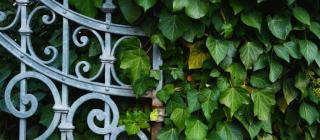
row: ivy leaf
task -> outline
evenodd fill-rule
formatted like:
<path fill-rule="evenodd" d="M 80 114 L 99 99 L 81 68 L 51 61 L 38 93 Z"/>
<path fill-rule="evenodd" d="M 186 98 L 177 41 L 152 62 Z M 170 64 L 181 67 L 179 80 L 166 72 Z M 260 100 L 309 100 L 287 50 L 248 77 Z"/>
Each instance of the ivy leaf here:
<path fill-rule="evenodd" d="M 135 0 L 137 4 L 143 8 L 144 8 L 145 13 L 149 8 L 150 8 L 154 6 L 157 2 L 157 0 Z"/>
<path fill-rule="evenodd" d="M 177 132 L 174 128 L 168 128 L 170 129 L 166 128 L 163 128 L 165 129 L 161 129 L 157 137 L 159 140 L 179 140 L 179 136 Z"/>
<path fill-rule="evenodd" d="M 299 114 L 301 117 L 302 118 L 307 121 L 309 125 L 312 125 L 319 117 L 319 113 L 317 109 L 316 107 L 315 109 L 315 107 L 308 104 L 304 102 L 300 105 L 299 110 Z"/>
<path fill-rule="evenodd" d="M 280 14 L 278 14 L 272 17 L 270 16 L 267 17 L 267 19 L 269 29 L 274 36 L 280 39 L 285 40 L 286 38 L 289 34 L 292 29 L 292 26 L 290 21 L 290 17 L 286 15 Z"/>
<path fill-rule="evenodd" d="M 284 98 L 288 106 L 298 95 L 300 93 L 296 90 L 294 86 L 294 82 L 292 78 L 287 78 L 289 79 L 285 79 L 283 82 L 283 90 Z"/>
<path fill-rule="evenodd" d="M 262 55 L 260 55 L 260 56 L 256 62 L 254 64 L 253 71 L 255 71 L 265 68 L 268 64 L 268 57 L 264 54 Z"/>
<path fill-rule="evenodd" d="M 242 105 L 249 104 L 250 99 L 249 98 L 248 93 L 245 89 L 239 88 L 230 88 L 223 92 L 219 100 L 221 104 L 223 104 L 229 108 L 230 109 L 231 117 Z"/>
<path fill-rule="evenodd" d="M 134 23 L 140 16 L 143 12 L 141 8 L 137 5 L 135 3 L 133 0 L 118 0 L 118 4 L 120 5 L 120 9 L 125 19 L 130 23 Z M 82 5 L 84 5 L 83 2 Z M 79 1 L 78 3 L 80 3 Z"/>
<path fill-rule="evenodd" d="M 269 71 L 270 69 L 269 74 L 269 79 L 271 82 L 275 82 L 281 75 L 283 70 L 283 66 L 279 63 L 276 61 L 272 59 L 269 60 L 269 67 L 270 67 Z"/>
<path fill-rule="evenodd" d="M 126 69 L 130 71 L 130 76 L 131 80 L 133 83 L 140 78 L 144 76 L 148 76 L 151 68 L 150 61 L 148 56 L 145 51 L 140 48 L 132 50 L 127 50 L 123 52 L 123 57 L 121 57 L 121 61 L 120 68 L 122 69 Z"/>
<path fill-rule="evenodd" d="M 291 41 L 287 42 L 282 45 L 285 46 L 287 48 L 290 55 L 292 57 L 296 59 L 301 59 L 302 55 L 301 54 L 298 46 L 295 42 Z"/>
<path fill-rule="evenodd" d="M 193 112 L 198 110 L 202 107 L 201 106 L 199 102 L 199 98 L 198 100 L 199 93 L 196 91 L 198 90 L 192 89 L 188 91 L 187 94 L 188 110 L 188 111 L 192 113 Z"/>
<path fill-rule="evenodd" d="M 190 51 L 189 60 L 188 58 L 188 63 L 189 69 L 197 69 L 202 68 L 203 62 L 209 58 L 210 57 L 209 54 L 203 51 L 202 52 L 201 45 L 204 43 L 200 42 L 197 42 L 193 44 L 188 46 Z"/>
<path fill-rule="evenodd" d="M 241 130 L 236 126 L 232 124 L 228 123 L 226 123 L 218 122 L 216 127 L 217 133 L 221 140 L 243 140 L 243 136 Z"/>
<path fill-rule="evenodd" d="M 230 73 L 232 84 L 235 86 L 239 86 L 243 85 L 244 81 L 245 82 L 247 75 L 247 73 L 243 65 L 238 63 L 233 63 L 225 70 Z"/>
<path fill-rule="evenodd" d="M 309 14 L 304 8 L 297 6 L 294 8 L 293 9 L 293 16 L 299 21 L 307 25 L 310 25 L 310 18 Z"/>
<path fill-rule="evenodd" d="M 151 89 L 155 87 L 157 82 L 153 79 L 149 77 L 145 76 L 147 77 L 142 77 L 138 79 L 134 82 L 133 81 L 132 87 L 134 92 L 136 96 L 136 97 L 140 97 L 146 93 L 146 91 Z"/>
<path fill-rule="evenodd" d="M 287 49 L 288 48 L 282 45 L 275 45 L 273 48 L 273 49 L 275 52 L 277 56 L 286 61 L 289 63 L 290 63 L 290 61 L 289 50 Z"/>
<path fill-rule="evenodd" d="M 255 87 L 260 88 L 265 88 L 271 86 L 271 84 L 268 79 L 267 72 L 263 71 L 258 71 L 260 72 L 256 72 L 251 75 L 250 80 L 250 84 Z"/>
<path fill-rule="evenodd" d="M 271 107 L 276 104 L 276 102 L 273 93 L 271 93 L 266 90 L 256 90 L 251 95 L 254 105 L 254 116 L 257 116 L 259 120 L 268 120 L 270 116 Z"/>
<path fill-rule="evenodd" d="M 173 11 L 179 11 L 188 6 L 189 4 L 189 0 L 173 0 L 173 4 L 172 2 L 173 6 Z"/>
<path fill-rule="evenodd" d="M 214 39 L 213 37 L 208 37 L 206 41 L 206 45 L 210 53 L 214 60 L 215 60 L 216 64 L 219 64 L 226 56 L 228 52 L 228 50 L 230 46 L 231 45 L 233 45 L 230 42 L 223 40 Z"/>
<path fill-rule="evenodd" d="M 302 95 L 301 99 L 302 97 L 302 99 L 307 96 L 307 87 L 309 83 L 309 81 L 305 74 L 302 72 L 300 72 L 296 74 L 295 77 L 295 87 L 301 91 Z"/>
<path fill-rule="evenodd" d="M 186 15 L 187 15 L 192 18 L 197 19 L 204 17 L 207 13 L 208 12 L 209 4 L 206 0 L 189 0 L 189 3 L 185 9 L 185 11 Z"/>
<path fill-rule="evenodd" d="M 174 86 L 175 85 L 169 84 L 168 84 L 163 87 L 164 88 L 159 91 L 158 92 L 156 95 L 159 99 L 160 100 L 166 103 L 171 96 L 172 95 L 173 95 L 175 91 Z"/>
<path fill-rule="evenodd" d="M 316 22 L 311 22 L 310 27 L 309 25 L 309 30 L 315 35 L 319 38 L 317 39 L 320 39 L 320 24 Z"/>
<path fill-rule="evenodd" d="M 187 119 L 185 125 L 186 123 L 186 129 L 185 131 L 186 139 L 193 140 L 201 140 L 205 139 L 207 134 L 208 128 L 206 125 L 199 120 L 191 118 L 189 119 Z"/>
<path fill-rule="evenodd" d="M 181 37 L 186 30 L 185 25 L 185 20 L 183 16 L 177 15 L 160 15 L 159 24 L 159 28 L 165 37 L 166 37 L 173 42 L 178 38 Z"/>
<path fill-rule="evenodd" d="M 318 51 L 317 45 L 313 42 L 308 40 L 301 40 L 299 41 L 300 51 L 301 53 L 307 61 L 308 63 L 309 66 L 315 59 L 317 55 Z"/>
<path fill-rule="evenodd" d="M 203 113 L 207 120 L 210 120 L 212 115 L 211 115 L 214 110 L 218 109 L 218 104 L 217 102 L 220 95 L 219 91 L 217 89 L 213 89 L 211 90 L 207 88 L 204 88 L 200 93 L 199 100 L 201 104 L 201 106 Z"/>
<path fill-rule="evenodd" d="M 186 109 L 180 108 L 176 108 L 172 113 L 170 117 L 170 118 L 177 127 L 179 132 L 183 130 L 185 127 L 185 120 L 187 120 L 190 116 L 190 114 L 188 110 Z"/>
<path fill-rule="evenodd" d="M 166 104 L 166 115 L 170 115 L 175 108 L 185 108 L 186 106 L 186 105 L 182 97 L 176 94 L 173 94 L 171 98 L 170 98 Z"/>
<path fill-rule="evenodd" d="M 230 0 L 229 3 L 229 4 L 232 8 L 234 12 L 234 16 L 235 15 L 241 12 L 245 7 L 244 3 L 240 2 L 242 1 L 236 0 Z"/>
<path fill-rule="evenodd" d="M 241 21 L 248 26 L 256 28 L 259 32 L 261 30 L 262 14 L 261 12 L 257 11 L 250 11 L 248 12 L 243 12 L 241 15 Z"/>
<path fill-rule="evenodd" d="M 251 110 L 252 110 L 251 106 L 245 106 L 240 109 L 235 114 L 236 119 L 240 121 L 240 122 L 248 132 L 250 136 L 251 140 L 252 139 L 258 135 L 260 130 L 261 130 L 263 123 L 260 121 L 255 121 L 253 118 L 253 114 Z"/>
<path fill-rule="evenodd" d="M 154 34 L 156 35 L 152 35 L 150 41 L 151 39 L 151 43 L 154 45 L 157 45 L 164 50 L 166 50 L 166 44 L 164 36 L 160 34 Z"/>
<path fill-rule="evenodd" d="M 239 53 L 240 51 L 240 58 L 243 64 L 245 65 L 246 69 L 252 69 L 252 65 L 256 62 L 259 57 L 263 52 L 263 50 L 259 43 L 253 42 L 247 42 L 240 48 Z"/>
<path fill-rule="evenodd" d="M 80 2 L 76 0 L 70 0 L 70 4 L 74 6 L 76 9 L 77 10 L 84 15 L 89 16 L 87 17 L 92 17 L 92 18 L 96 16 L 97 14 L 98 9 L 97 8 L 102 5 L 102 0 L 84 0 Z"/>
<path fill-rule="evenodd" d="M 197 20 L 189 20 L 191 21 L 186 24 L 186 25 L 188 29 L 186 33 L 182 36 L 184 40 L 188 41 L 189 42 L 193 42 L 195 39 L 196 38 L 202 37 L 204 34 L 206 26 L 201 22 Z"/>
<path fill-rule="evenodd" d="M 319 68 L 320 68 L 320 51 L 318 51 L 318 54 L 315 60 Z M 0 79 L 0 84 L 1 82 L 1 77 Z"/>

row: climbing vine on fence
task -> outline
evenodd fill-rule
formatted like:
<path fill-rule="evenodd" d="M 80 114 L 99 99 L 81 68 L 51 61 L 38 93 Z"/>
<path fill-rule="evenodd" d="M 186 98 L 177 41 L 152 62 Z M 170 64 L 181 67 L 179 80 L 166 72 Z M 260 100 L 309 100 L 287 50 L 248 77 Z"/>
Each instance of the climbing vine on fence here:
<path fill-rule="evenodd" d="M 162 140 L 169 140 L 188 139 L 193 140 L 214 139 L 231 140 L 254 139 L 274 139 L 307 140 L 320 138 L 319 118 L 320 80 L 320 51 L 318 47 L 320 43 L 320 1 L 316 0 L 116 0 L 117 8 L 113 21 L 117 23 L 139 26 L 149 37 L 141 49 L 138 39 L 127 39 L 122 44 L 126 49 L 120 50 L 118 55 L 120 71 L 124 73 L 122 78 L 127 79 L 133 86 L 137 98 L 143 96 L 147 90 L 155 88 L 157 81 L 160 77 L 160 71 L 151 71 L 150 50 L 150 44 L 156 44 L 161 48 L 164 64 L 161 68 L 163 71 L 165 84 L 162 90 L 158 91 L 157 96 L 166 106 L 166 115 L 163 128 L 156 138 Z M 141 129 L 148 131 L 151 109 L 144 106 L 140 106 L 136 109 L 125 111 L 121 123 L 126 125 L 128 134 L 135 134 Z M 70 0 L 71 7 L 85 15 L 95 18 L 104 17 L 99 13 L 103 0 L 82 0 L 84 3 L 74 0 Z M 1 86 L 13 72 L 9 65 L 0 62 L 0 78 Z M 74 52 L 74 62 L 82 58 L 80 52 Z M 89 55 L 96 57 L 99 51 L 90 48 Z M 11 58 L 5 54 L 1 53 L 1 62 Z M 152 112 L 151 117 L 157 117 L 158 113 Z M 56 43 L 54 37 L 59 37 L 53 35 L 52 43 Z M 7 4 L 0 2 L 1 6 Z"/>

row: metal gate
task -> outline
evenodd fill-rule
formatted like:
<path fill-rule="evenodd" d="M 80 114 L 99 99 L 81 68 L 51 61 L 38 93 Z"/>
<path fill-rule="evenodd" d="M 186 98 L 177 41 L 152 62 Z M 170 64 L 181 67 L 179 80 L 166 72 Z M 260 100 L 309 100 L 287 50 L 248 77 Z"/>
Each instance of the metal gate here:
<path fill-rule="evenodd" d="M 119 133 L 125 131 L 125 126 L 118 126 L 119 117 L 119 113 L 117 105 L 109 96 L 135 97 L 134 96 L 131 86 L 124 83 L 118 78 L 114 64 L 116 60 L 115 55 L 115 51 L 122 40 L 136 36 L 142 37 L 146 35 L 137 28 L 125 25 L 113 24 L 111 21 L 111 14 L 115 7 L 111 0 L 105 0 L 101 10 L 105 13 L 105 20 L 103 21 L 90 18 L 82 15 L 70 9 L 68 5 L 68 0 L 59 1 L 53 0 L 39 0 L 42 5 L 30 6 L 33 1 L 29 0 L 16 0 L 17 9 L 15 17 L 11 23 L 5 27 L 0 27 L 0 46 L 4 48 L 20 61 L 20 73 L 12 78 L 5 89 L 5 103 L 8 109 L 15 117 L 19 118 L 19 139 L 22 140 L 26 139 L 27 119 L 33 115 L 39 107 L 37 99 L 33 94 L 27 93 L 29 79 L 35 79 L 44 83 L 51 92 L 54 103 L 53 109 L 54 115 L 50 125 L 46 131 L 36 138 L 38 140 L 45 140 L 56 130 L 60 131 L 62 140 L 66 139 L 70 140 L 74 139 L 73 132 L 75 128 L 73 120 L 76 111 L 83 103 L 95 100 L 100 100 L 104 102 L 104 109 L 94 109 L 90 111 L 87 117 L 87 125 L 93 132 L 99 135 L 103 135 L 105 140 L 112 139 L 116 139 Z M 62 52 L 59 52 L 54 46 L 47 46 L 44 50 L 44 54 L 51 54 L 52 58 L 48 60 L 44 60 L 37 56 L 32 45 L 31 37 L 33 33 L 31 26 L 35 14 L 44 10 L 48 10 L 50 14 L 42 15 L 42 22 L 49 25 L 55 22 L 57 17 L 62 18 L 62 47 Z M 77 64 L 75 71 L 75 75 L 70 75 L 69 52 L 71 40 L 77 47 L 83 47 L 87 45 L 89 41 L 88 37 L 84 35 L 80 37 L 76 34 L 82 30 L 86 30 L 92 33 L 99 42 L 102 52 L 100 56 L 101 67 L 95 77 L 87 78 L 81 75 L 80 69 L 87 72 L 91 65 L 86 61 L 82 61 Z M 72 103 L 69 102 L 69 87 L 81 89 L 87 91 L 87 94 L 80 96 L 77 100 Z M 162 62 L 159 49 L 153 45 L 152 60 L 153 69 L 158 69 Z M 20 90 L 19 95 L 20 100 L 19 107 L 15 107 L 12 101 L 12 90 L 17 84 Z M 58 53 L 62 53 L 62 66 L 61 70 L 47 65 L 58 59 Z M 17 41 L 8 35 L 14 26 L 19 26 L 20 41 Z M 161 88 L 162 82 L 160 81 L 157 88 L 145 96 L 153 99 L 153 103 L 160 105 L 158 101 L 154 96 L 156 90 Z M 111 38 L 113 34 L 121 37 L 112 45 Z M 105 122 L 103 128 L 95 124 L 94 119 Z M 142 131 L 137 134 L 140 139 L 147 139 L 147 137 Z M 69 27 L 71 22 L 76 24 L 78 27 L 72 31 Z M 95 79 L 100 76 L 103 76 L 104 82 L 96 82 Z M 5 19 L 6 14 L 0 11 L 0 19 Z"/>

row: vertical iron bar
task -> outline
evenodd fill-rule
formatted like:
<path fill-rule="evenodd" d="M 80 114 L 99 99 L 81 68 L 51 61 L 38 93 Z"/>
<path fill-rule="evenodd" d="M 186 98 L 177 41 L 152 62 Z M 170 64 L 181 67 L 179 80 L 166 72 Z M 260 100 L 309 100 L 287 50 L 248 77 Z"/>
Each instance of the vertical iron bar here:
<path fill-rule="evenodd" d="M 69 23 L 67 18 L 63 17 L 63 41 L 62 58 L 62 72 L 67 75 L 69 72 Z M 69 97 L 68 92 L 68 86 L 64 84 L 62 84 L 62 106 L 65 106 L 63 107 L 68 108 L 68 101 Z M 61 118 L 61 123 L 66 123 L 67 117 L 67 112 L 63 112 Z M 62 132 L 61 133 L 61 140 L 66 140 L 67 138 L 67 133 L 68 132 L 64 131 Z M 69 7 L 68 0 L 63 0 L 63 4 L 65 8 L 67 8 Z"/>
<path fill-rule="evenodd" d="M 103 55 L 110 56 L 111 54 L 111 34 L 106 32 L 105 35 L 105 46 L 104 50 Z M 106 86 L 110 86 L 111 84 L 111 65 L 110 61 L 107 63 L 105 63 L 105 84 Z M 105 17 L 105 21 L 106 23 L 110 23 L 112 22 L 112 18 L 111 11 L 109 9 L 110 7 L 108 6 L 112 5 L 112 0 L 106 0 L 104 7 L 105 5 L 107 9 Z M 104 108 L 106 117 L 104 123 L 105 126 L 108 126 L 110 123 L 110 119 L 111 115 L 110 112 L 110 108 L 108 104 L 106 102 Z M 110 138 L 110 134 L 106 134 L 105 136 L 104 134 L 104 140 L 109 140 Z"/>
<path fill-rule="evenodd" d="M 27 21 L 28 15 L 27 6 L 29 2 L 29 0 L 17 0 L 17 4 L 21 7 L 21 26 L 19 30 L 21 38 L 21 43 L 20 41 L 21 48 L 20 48 L 22 52 L 26 53 L 27 49 L 26 43 L 27 39 L 27 35 L 31 32 L 27 29 L 29 29 L 27 26 Z M 20 87 L 20 103 L 19 101 L 20 106 L 20 110 L 21 112 L 25 112 L 26 110 L 25 103 L 24 105 L 23 98 L 25 97 L 27 90 L 27 84 L 25 79 L 23 80 L 21 80 Z M 26 138 L 26 129 L 27 123 L 26 119 L 20 119 L 19 122 L 19 140 L 25 140 Z M 21 62 L 20 67 L 20 72 L 22 73 L 26 72 L 27 68 L 25 64 Z"/>

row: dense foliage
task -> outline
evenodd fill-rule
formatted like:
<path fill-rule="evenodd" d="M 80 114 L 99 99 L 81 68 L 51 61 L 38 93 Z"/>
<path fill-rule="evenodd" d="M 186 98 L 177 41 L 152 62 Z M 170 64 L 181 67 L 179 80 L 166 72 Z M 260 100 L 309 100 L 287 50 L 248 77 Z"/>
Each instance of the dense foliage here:
<path fill-rule="evenodd" d="M 296 139 L 320 139 L 319 125 L 320 71 L 320 55 L 318 47 L 320 36 L 320 1 L 314 0 L 115 0 L 118 8 L 114 15 L 114 22 L 122 24 L 126 23 L 141 27 L 149 37 L 143 44 L 143 48 L 139 47 L 140 42 L 135 38 L 125 40 L 121 45 L 123 49 L 119 50 L 119 70 L 123 73 L 122 79 L 129 79 L 138 98 L 142 96 L 146 90 L 154 88 L 159 77 L 159 71 L 152 71 L 150 63 L 150 44 L 155 44 L 161 47 L 164 61 L 163 68 L 165 85 L 157 94 L 158 98 L 166 104 L 166 117 L 163 128 L 157 138 L 161 140 L 169 140 L 188 139 L 193 140 L 214 139 L 231 140 L 254 139 Z M 135 134 L 141 129 L 150 128 L 148 124 L 150 109 L 145 106 L 139 106 L 134 109 L 124 110 L 121 122 L 126 125 L 128 134 Z M 102 4 L 102 0 L 83 0 L 84 4 L 74 0 L 70 0 L 71 5 L 78 11 L 90 17 L 99 18 L 103 17 L 99 10 Z M 1 63 L 0 80 L 2 86 L 13 71 L 7 64 Z M 99 52 L 93 42 L 89 49 L 89 56 L 92 61 L 98 57 Z M 75 62 L 88 57 L 85 50 L 73 52 Z M 51 36 L 51 43 L 58 43 L 61 32 L 57 31 Z M 152 119 L 157 117 L 157 113 L 151 112 Z M 12 59 L 8 56 L 0 58 L 1 59 Z M 85 128 L 79 132 L 86 132 Z M 45 124 L 42 119 L 41 124 Z"/>

